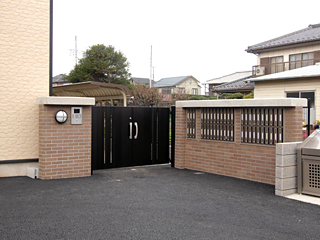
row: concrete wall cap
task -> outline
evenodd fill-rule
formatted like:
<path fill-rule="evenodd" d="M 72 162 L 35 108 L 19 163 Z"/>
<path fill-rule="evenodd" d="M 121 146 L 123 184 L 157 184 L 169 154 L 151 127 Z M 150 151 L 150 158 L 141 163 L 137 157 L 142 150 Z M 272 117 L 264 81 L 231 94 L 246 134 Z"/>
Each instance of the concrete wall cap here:
<path fill-rule="evenodd" d="M 36 99 L 36 103 L 39 105 L 95 105 L 95 98 L 79 97 L 39 97 Z"/>
<path fill-rule="evenodd" d="M 177 101 L 176 103 L 176 107 L 232 107 L 297 107 L 295 106 L 306 107 L 307 105 L 307 99 L 295 98 L 278 98 L 274 99 L 239 99 L 217 100 L 195 100 Z"/>
<path fill-rule="evenodd" d="M 288 142 L 286 143 L 277 143 L 276 146 L 276 155 L 283 155 L 296 154 L 297 152 L 297 146 L 303 142 Z"/>

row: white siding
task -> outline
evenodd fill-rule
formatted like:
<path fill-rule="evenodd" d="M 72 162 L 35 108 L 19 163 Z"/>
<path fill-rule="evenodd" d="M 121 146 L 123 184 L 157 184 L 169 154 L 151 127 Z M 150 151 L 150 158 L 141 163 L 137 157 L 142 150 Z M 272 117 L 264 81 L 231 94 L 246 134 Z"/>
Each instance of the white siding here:
<path fill-rule="evenodd" d="M 276 51 L 263 52 L 259 54 L 258 59 L 258 65 L 260 65 L 260 59 L 262 58 L 279 56 L 283 56 L 284 59 L 282 60 L 285 62 L 289 62 L 289 55 L 301 53 L 311 52 L 318 51 L 320 50 L 320 44 L 316 44 L 316 45 L 300 47 L 291 48 L 287 49 L 275 50 Z"/>
<path fill-rule="evenodd" d="M 179 88 L 183 88 L 185 89 L 185 93 L 188 94 L 192 94 L 192 89 L 194 88 L 198 89 L 198 95 L 201 95 L 201 87 L 198 86 L 199 83 L 193 78 L 188 78 L 188 79 L 177 85 L 176 87 L 176 91 L 178 91 L 177 89 Z M 190 82 L 191 79 L 191 84 Z"/>
<path fill-rule="evenodd" d="M 274 81 L 270 81 L 256 82 L 254 94 L 254 98 L 286 98 L 286 92 L 292 92 L 311 91 L 315 91 L 315 97 L 316 119 L 320 119 L 320 78 L 313 79 L 298 79 L 290 80 Z"/>

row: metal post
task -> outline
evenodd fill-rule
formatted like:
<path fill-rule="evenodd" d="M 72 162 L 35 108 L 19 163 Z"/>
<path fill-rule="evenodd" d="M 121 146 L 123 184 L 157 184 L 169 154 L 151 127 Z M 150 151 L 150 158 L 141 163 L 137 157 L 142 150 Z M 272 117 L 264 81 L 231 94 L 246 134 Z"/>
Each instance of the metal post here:
<path fill-rule="evenodd" d="M 171 167 L 175 167 L 175 118 L 176 108 L 177 107 L 173 106 L 171 108 Z"/>
<path fill-rule="evenodd" d="M 307 134 L 309 137 L 310 133 L 310 98 L 308 98 L 307 100 L 308 114 L 307 112 L 308 118 L 308 122 L 307 120 L 308 128 L 307 126 L 308 131 Z"/>
<path fill-rule="evenodd" d="M 50 0 L 50 28 L 49 33 L 50 31 L 49 42 L 49 96 L 52 96 L 52 81 L 53 57 L 53 0 Z"/>
<path fill-rule="evenodd" d="M 149 83 L 151 89 L 152 86 L 152 46 L 151 44 L 151 49 L 150 64 L 150 78 Z"/>

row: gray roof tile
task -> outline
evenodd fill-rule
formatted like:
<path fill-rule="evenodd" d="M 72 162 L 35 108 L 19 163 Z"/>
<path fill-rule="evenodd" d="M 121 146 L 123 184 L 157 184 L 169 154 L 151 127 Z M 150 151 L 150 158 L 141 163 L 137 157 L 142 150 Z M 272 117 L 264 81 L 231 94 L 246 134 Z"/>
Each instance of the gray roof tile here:
<path fill-rule="evenodd" d="M 170 78 L 164 78 L 156 82 L 155 81 L 154 87 L 173 87 L 177 85 L 187 79 L 193 76 L 191 76 L 191 75 L 189 76 L 172 77 Z"/>
<path fill-rule="evenodd" d="M 309 25 L 308 28 L 302 29 L 298 31 L 281 36 L 261 43 L 250 46 L 245 50 L 248 52 L 259 52 L 259 50 L 261 50 L 274 47 L 278 47 L 293 44 L 304 43 L 314 41 L 320 41 L 320 24 L 317 24 L 313 25 Z"/>
<path fill-rule="evenodd" d="M 65 83 L 70 81 L 64 79 L 65 76 L 66 78 L 66 74 L 60 74 L 58 75 L 57 75 L 53 77 L 52 78 L 52 82 L 55 83 Z"/>
<path fill-rule="evenodd" d="M 203 84 L 220 84 L 225 83 L 232 82 L 236 80 L 248 78 L 252 76 L 252 70 L 248 71 L 237 72 L 227 75 L 221 77 L 208 80 Z"/>
<path fill-rule="evenodd" d="M 132 77 L 131 80 L 138 84 L 144 85 L 148 85 L 148 87 L 150 83 L 150 79 L 148 78 L 142 78 Z M 154 82 L 152 79 L 152 84 L 153 86 Z"/>
<path fill-rule="evenodd" d="M 222 84 L 213 88 L 213 91 L 226 91 L 231 90 L 233 91 L 238 90 L 240 91 L 246 89 L 251 89 L 253 90 L 255 86 L 255 83 L 250 81 L 248 80 L 250 79 L 241 79 L 239 80 L 235 80 L 235 81 Z"/>

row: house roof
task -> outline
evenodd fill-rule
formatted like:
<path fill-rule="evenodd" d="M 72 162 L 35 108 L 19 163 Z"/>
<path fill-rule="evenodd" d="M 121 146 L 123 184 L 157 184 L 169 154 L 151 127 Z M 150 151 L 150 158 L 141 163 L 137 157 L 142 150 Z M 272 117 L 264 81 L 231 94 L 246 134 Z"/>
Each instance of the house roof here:
<path fill-rule="evenodd" d="M 265 49 L 290 45 L 294 44 L 307 43 L 308 43 L 316 41 L 320 41 L 320 24 L 311 25 L 311 23 L 308 27 L 295 32 L 284 35 L 261 43 L 250 46 L 245 51 L 252 53 L 263 51 Z"/>
<path fill-rule="evenodd" d="M 200 82 L 192 76 L 191 75 L 189 76 L 182 76 L 178 77 L 164 78 L 154 83 L 154 87 L 173 87 L 177 85 L 191 77 L 192 78 L 198 82 Z"/>
<path fill-rule="evenodd" d="M 250 79 L 250 80 L 255 82 L 258 81 L 264 81 L 277 80 L 290 79 L 305 78 L 316 77 L 320 77 L 320 63 L 316 63 L 315 65 L 308 66 L 300 68 L 282 72 L 271 74 L 255 78 Z"/>
<path fill-rule="evenodd" d="M 64 77 L 66 77 L 66 74 L 61 74 L 54 76 L 52 79 L 52 83 L 65 83 L 69 81 L 67 80 L 65 80 Z"/>
<path fill-rule="evenodd" d="M 150 79 L 149 78 L 145 78 L 131 77 L 131 80 L 138 84 L 144 85 L 148 85 L 148 87 L 150 83 Z M 152 80 L 152 85 L 154 84 L 154 80 Z"/>
<path fill-rule="evenodd" d="M 212 88 L 214 89 L 211 90 L 216 91 L 230 91 L 235 92 L 233 91 L 249 90 L 253 90 L 255 86 L 255 83 L 248 80 L 251 80 L 249 79 L 239 79 L 241 80 L 236 80 L 231 82 L 222 84 L 218 86 Z"/>
<path fill-rule="evenodd" d="M 249 71 L 236 72 L 222 77 L 216 78 L 209 80 L 208 80 L 203 84 L 220 84 L 227 83 L 242 79 L 246 79 L 252 77 L 252 72 L 251 70 Z"/>

